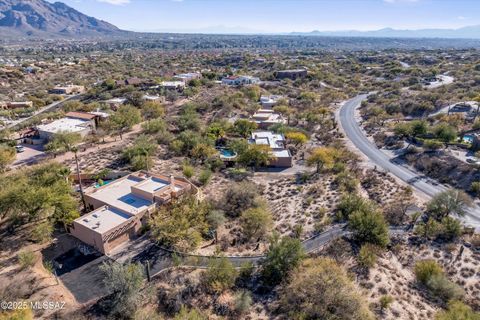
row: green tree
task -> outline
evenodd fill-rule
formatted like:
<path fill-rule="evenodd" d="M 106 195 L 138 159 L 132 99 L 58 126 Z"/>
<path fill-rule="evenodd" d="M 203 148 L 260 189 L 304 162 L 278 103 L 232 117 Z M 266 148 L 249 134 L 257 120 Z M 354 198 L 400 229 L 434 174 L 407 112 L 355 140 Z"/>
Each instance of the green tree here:
<path fill-rule="evenodd" d="M 167 126 L 164 120 L 160 118 L 156 118 L 156 119 L 149 120 L 142 124 L 142 127 L 145 133 L 150 134 L 165 133 L 167 130 Z"/>
<path fill-rule="evenodd" d="M 308 259 L 298 268 L 293 271 L 291 275 L 290 280 L 280 291 L 280 304 L 281 308 L 287 315 L 289 319 L 325 319 L 348 320 L 373 320 L 374 317 L 368 308 L 368 304 L 350 279 L 345 270 L 340 267 L 334 260 L 326 258 Z"/>
<path fill-rule="evenodd" d="M 217 293 L 222 292 L 233 287 L 237 276 L 237 272 L 235 268 L 228 258 L 224 257 L 220 257 L 218 258 L 211 258 L 208 265 L 205 275 L 204 280 L 207 287 L 210 290 Z"/>
<path fill-rule="evenodd" d="M 338 151 L 330 147 L 320 147 L 313 150 L 311 154 L 307 159 L 307 166 L 316 166 L 316 172 L 319 173 L 322 168 L 329 168 L 333 167 L 335 161 L 338 153 Z"/>
<path fill-rule="evenodd" d="M 454 128 L 449 125 L 445 123 L 440 123 L 433 128 L 433 131 L 437 138 L 441 140 L 446 143 L 450 142 L 456 139 L 457 135 L 455 128 Z"/>
<path fill-rule="evenodd" d="M 124 139 L 122 138 L 123 133 L 129 130 L 136 124 L 140 123 L 141 119 L 141 115 L 140 110 L 132 106 L 128 105 L 123 105 L 110 117 L 109 121 L 113 130 L 119 133 L 120 139 Z"/>
<path fill-rule="evenodd" d="M 146 119 L 154 119 L 165 116 L 165 110 L 162 104 L 158 102 L 154 101 L 149 101 L 145 103 L 144 103 L 141 108 L 141 113 L 145 120 Z"/>
<path fill-rule="evenodd" d="M 257 129 L 258 125 L 254 122 L 252 122 L 246 119 L 239 119 L 235 121 L 233 128 L 234 132 L 244 138 L 248 138 L 252 133 L 253 131 Z"/>
<path fill-rule="evenodd" d="M 133 145 L 127 148 L 123 152 L 123 156 L 132 166 L 134 170 L 148 170 L 152 167 L 153 162 L 151 158 L 157 149 L 157 145 L 148 137 L 144 135 L 141 135 L 135 140 Z"/>
<path fill-rule="evenodd" d="M 183 250 L 187 251 L 196 248 L 200 243 L 202 239 L 202 234 L 208 233 L 208 225 L 206 221 L 206 214 L 210 211 L 209 204 L 205 202 L 200 202 L 193 196 L 179 199 L 161 207 L 157 213 L 152 216 L 149 222 L 153 238 L 163 245 L 179 250 Z"/>
<path fill-rule="evenodd" d="M 280 238 L 278 234 L 274 234 L 272 237 L 269 248 L 266 254 L 265 258 L 262 262 L 262 266 L 261 272 L 264 283 L 271 285 L 276 285 L 286 278 L 288 273 L 299 265 L 305 256 L 305 254 L 301 242 L 297 239 L 286 237 Z"/>
<path fill-rule="evenodd" d="M 382 213 L 376 210 L 370 211 L 357 211 L 350 215 L 348 227 L 352 232 L 355 239 L 361 243 L 370 243 L 381 247 L 385 247 L 389 242 L 388 226 L 385 221 L 384 217 Z"/>
<path fill-rule="evenodd" d="M 297 147 L 304 144 L 308 141 L 308 138 L 304 133 L 300 132 L 290 131 L 292 132 L 287 132 L 285 136 L 290 142 L 294 144 L 295 147 Z"/>
<path fill-rule="evenodd" d="M 372 202 L 355 193 L 346 193 L 341 197 L 336 209 L 337 209 L 336 216 L 338 220 L 343 221 L 348 220 L 351 214 L 355 212 L 362 211 L 371 211 L 376 210 Z"/>
<path fill-rule="evenodd" d="M 410 123 L 410 130 L 409 134 L 413 137 L 415 138 L 415 137 L 426 134 L 428 130 L 428 125 L 426 121 L 422 120 L 415 120 Z"/>
<path fill-rule="evenodd" d="M 139 264 L 123 264 L 115 262 L 108 263 L 104 262 L 100 267 L 100 270 L 106 275 L 103 281 L 108 291 L 113 293 L 112 294 L 111 304 L 109 305 L 110 311 L 114 316 L 129 317 L 133 316 L 141 300 L 140 290 L 143 284 L 143 267 Z"/>
<path fill-rule="evenodd" d="M 256 169 L 263 166 L 268 166 L 275 158 L 270 147 L 265 145 L 250 144 L 246 150 L 237 156 L 237 161 L 242 164 L 246 166 L 251 166 Z"/>
<path fill-rule="evenodd" d="M 271 228 L 273 224 L 271 213 L 263 206 L 259 206 L 261 207 L 247 209 L 242 213 L 240 223 L 244 234 L 247 239 L 251 240 L 251 239 L 263 237 Z"/>
<path fill-rule="evenodd" d="M 85 212 L 87 210 L 86 205 L 81 177 L 78 156 L 78 149 L 77 145 L 82 141 L 81 135 L 77 133 L 61 132 L 54 135 L 52 139 L 46 146 L 46 150 L 50 152 L 73 152 L 75 160 L 77 177 L 80 193 Z"/>
<path fill-rule="evenodd" d="M 428 240 L 429 239 L 433 239 L 437 237 L 440 234 L 441 230 L 441 224 L 433 218 L 429 218 L 427 221 L 418 223 L 414 230 L 416 234 L 417 234 Z"/>
<path fill-rule="evenodd" d="M 215 140 L 225 137 L 226 133 L 226 132 L 230 130 L 230 125 L 229 123 L 225 121 L 220 121 L 222 122 L 214 122 L 209 125 L 206 130 L 206 134 L 210 137 Z"/>
<path fill-rule="evenodd" d="M 434 217 L 435 219 L 440 220 L 447 216 L 452 215 L 464 216 L 466 208 L 472 203 L 471 198 L 462 191 L 450 189 L 434 196 L 431 200 L 427 205 L 427 210 L 430 216 Z"/>

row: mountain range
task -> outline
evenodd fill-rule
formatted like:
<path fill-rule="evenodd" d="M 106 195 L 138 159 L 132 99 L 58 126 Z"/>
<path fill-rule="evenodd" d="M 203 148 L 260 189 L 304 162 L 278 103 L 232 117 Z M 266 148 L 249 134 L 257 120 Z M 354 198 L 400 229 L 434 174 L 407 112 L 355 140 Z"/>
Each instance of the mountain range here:
<path fill-rule="evenodd" d="M 475 26 L 471 26 L 455 29 L 428 29 L 406 30 L 401 30 L 389 28 L 379 29 L 381 30 L 365 31 L 350 30 L 346 31 L 323 31 L 301 32 L 293 32 L 289 34 L 293 35 L 314 36 L 326 36 L 349 37 L 369 37 L 392 38 L 451 38 L 474 39 L 480 39 L 480 25 Z"/>
<path fill-rule="evenodd" d="M 0 0 L 0 34 L 2 38 L 23 37 L 50 38 L 65 37 L 91 37 L 113 35 L 119 35 L 125 32 L 115 26 L 107 22 L 86 15 L 60 2 L 51 3 L 44 0 Z"/>
<path fill-rule="evenodd" d="M 50 3 L 44 0 L 0 0 L 0 39 L 33 37 L 42 39 L 47 38 L 106 37 L 118 37 L 135 35 L 130 31 L 124 31 L 109 23 L 86 15 L 61 2 Z M 480 39 L 480 25 L 464 27 L 457 29 L 434 29 L 400 30 L 389 28 L 371 31 L 359 31 L 355 30 L 343 31 L 324 31 L 277 33 L 264 33 L 251 29 L 239 27 L 230 27 L 220 26 L 190 30 L 175 30 L 181 33 L 230 34 L 259 34 L 282 35 L 317 36 L 346 37 L 407 38 L 447 38 Z M 166 32 L 163 30 L 156 30 L 153 32 Z"/>

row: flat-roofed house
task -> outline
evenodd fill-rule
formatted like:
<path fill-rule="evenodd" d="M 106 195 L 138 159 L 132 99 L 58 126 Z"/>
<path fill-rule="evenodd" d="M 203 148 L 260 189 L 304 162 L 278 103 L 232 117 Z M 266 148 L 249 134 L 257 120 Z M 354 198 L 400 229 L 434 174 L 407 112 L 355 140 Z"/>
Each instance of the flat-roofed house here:
<path fill-rule="evenodd" d="M 72 133 L 79 133 L 83 137 L 84 137 L 93 131 L 95 127 L 94 121 L 84 119 L 74 118 L 65 117 L 46 124 L 39 125 L 36 127 L 38 131 L 39 135 L 41 139 L 50 140 L 55 134 L 63 132 Z"/>
<path fill-rule="evenodd" d="M 262 129 L 266 129 L 271 126 L 277 124 L 286 124 L 287 120 L 280 114 L 270 109 L 259 109 L 252 117 L 252 121 L 256 123 L 257 123 L 258 127 Z"/>
<path fill-rule="evenodd" d="M 260 101 L 262 108 L 272 108 L 277 104 L 279 100 L 283 99 L 283 97 L 278 95 L 272 95 L 268 96 L 261 96 Z"/>
<path fill-rule="evenodd" d="M 290 70 L 283 70 L 275 72 L 275 77 L 278 79 L 288 79 L 295 80 L 299 78 L 304 78 L 307 76 L 308 72 L 306 69 L 294 69 Z"/>
<path fill-rule="evenodd" d="M 161 87 L 168 90 L 183 90 L 185 87 L 185 82 L 181 81 L 164 81 L 160 83 L 160 85 Z"/>
<path fill-rule="evenodd" d="M 34 107 L 33 106 L 33 102 L 31 101 L 13 101 L 11 102 L 0 102 L 0 108 L 7 109 L 28 108 Z"/>
<path fill-rule="evenodd" d="M 113 110 L 117 110 L 119 107 L 127 102 L 127 99 L 122 97 L 117 97 L 108 100 L 102 101 L 106 104 Z"/>
<path fill-rule="evenodd" d="M 200 79 L 202 78 L 202 74 L 198 72 L 191 72 L 193 73 L 188 73 L 178 74 L 174 76 L 174 79 L 180 81 L 184 81 L 182 82 L 187 83 L 195 79 Z"/>
<path fill-rule="evenodd" d="M 55 86 L 53 89 L 49 90 L 49 93 L 56 94 L 68 94 L 81 93 L 85 92 L 85 88 L 84 86 L 76 85 L 68 85 L 64 86 Z"/>
<path fill-rule="evenodd" d="M 222 84 L 227 85 L 231 85 L 236 86 L 254 84 L 260 83 L 260 79 L 256 77 L 250 76 L 230 76 L 222 79 Z"/>
<path fill-rule="evenodd" d="M 98 188 L 93 188 L 85 190 L 85 200 L 88 208 L 93 211 L 75 220 L 70 230 L 71 234 L 85 243 L 90 245 L 102 253 L 107 254 L 117 246 L 130 240 L 137 236 L 142 226 L 146 224 L 149 215 L 159 207 L 175 198 L 197 189 L 185 179 L 166 175 L 149 173 L 141 171 L 131 174 Z"/>
<path fill-rule="evenodd" d="M 292 156 L 289 150 L 285 148 L 286 142 L 285 138 L 282 134 L 278 134 L 270 131 L 255 131 L 251 133 L 251 137 L 248 142 L 252 144 L 263 145 L 268 145 L 271 149 L 275 159 L 271 161 L 269 165 L 275 167 L 292 167 Z"/>

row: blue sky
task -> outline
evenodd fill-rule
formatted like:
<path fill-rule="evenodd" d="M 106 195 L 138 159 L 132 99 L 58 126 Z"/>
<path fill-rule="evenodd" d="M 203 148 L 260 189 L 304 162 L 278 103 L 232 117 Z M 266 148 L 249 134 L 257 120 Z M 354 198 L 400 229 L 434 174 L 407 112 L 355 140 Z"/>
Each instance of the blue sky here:
<path fill-rule="evenodd" d="M 232 32 L 262 32 L 266 33 L 319 30 L 323 31 L 338 30 L 372 30 L 387 27 L 400 29 L 439 28 L 456 28 L 469 25 L 480 25 L 480 0 L 60 0 L 86 14 L 108 21 L 123 29 L 137 31 L 196 32 L 218 32 L 224 30 Z"/>

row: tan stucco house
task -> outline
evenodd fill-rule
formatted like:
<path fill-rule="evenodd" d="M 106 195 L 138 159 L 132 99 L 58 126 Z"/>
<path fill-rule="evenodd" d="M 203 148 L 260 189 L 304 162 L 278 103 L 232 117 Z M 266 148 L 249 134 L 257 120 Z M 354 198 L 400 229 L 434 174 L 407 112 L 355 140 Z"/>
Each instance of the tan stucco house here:
<path fill-rule="evenodd" d="M 126 176 L 98 188 L 89 189 L 85 190 L 85 199 L 88 208 L 93 211 L 75 220 L 69 231 L 72 235 L 101 252 L 108 255 L 112 249 L 136 237 L 142 226 L 146 224 L 149 215 L 163 204 L 168 203 L 171 199 L 192 191 L 197 191 L 195 187 L 187 180 L 183 178 L 150 173 L 151 172 L 140 171 Z"/>

